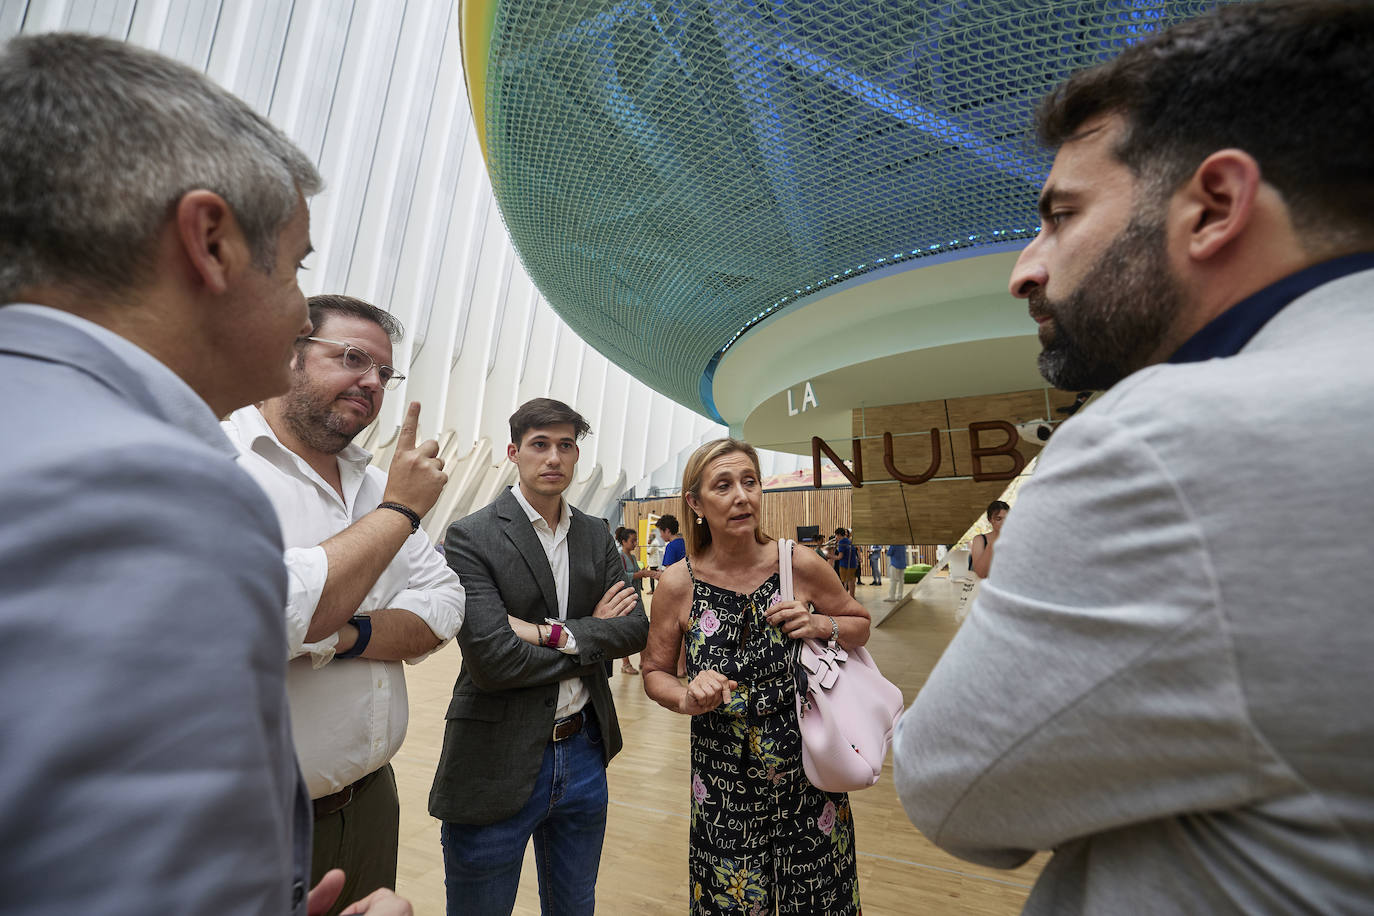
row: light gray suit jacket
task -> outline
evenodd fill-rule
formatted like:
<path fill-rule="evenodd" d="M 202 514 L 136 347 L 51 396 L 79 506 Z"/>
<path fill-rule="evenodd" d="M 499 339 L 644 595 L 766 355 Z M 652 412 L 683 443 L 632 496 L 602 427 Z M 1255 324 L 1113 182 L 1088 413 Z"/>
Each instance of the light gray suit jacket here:
<path fill-rule="evenodd" d="M 625 617 L 598 620 L 590 615 L 610 585 L 626 580 L 618 549 L 603 522 L 572 508 L 568 537 L 569 559 L 568 628 L 576 639 L 578 656 L 524 643 L 510 630 L 507 614 L 535 623 L 558 615 L 557 593 L 547 556 L 525 512 L 508 489 L 488 506 L 450 525 L 445 544 L 446 557 L 466 590 L 466 616 L 458 638 L 464 660 L 448 710 L 444 743 L 429 801 L 430 814 L 442 820 L 477 825 L 494 823 L 514 815 L 530 797 L 552 729 L 560 680 L 578 675 L 586 686 L 601 729 L 607 763 L 623 747 L 604 662 L 643 650 L 649 623 L 641 602 Z"/>
<path fill-rule="evenodd" d="M 286 649 L 282 619 L 286 582 L 276 518 L 261 491 L 236 466 L 232 446 L 190 433 L 166 417 L 167 392 L 151 392 L 141 373 L 83 331 L 46 317 L 0 307 L 0 373 L 6 392 L 0 403 L 0 507 L 0 771 L 0 884 L 7 902 L 28 914 L 302 914 L 309 866 L 310 814 L 291 741 L 284 682 Z M 184 388 L 182 406 L 201 411 L 211 430 L 219 431 L 208 409 Z"/>
<path fill-rule="evenodd" d="M 1374 574 L 1367 529 L 1374 511 L 1374 270 L 1328 282 L 1285 307 L 1235 357 L 1151 368 L 1132 375 L 1056 432 L 1008 518 L 991 572 L 970 615 L 900 724 L 894 750 L 898 790 L 912 819 L 937 845 L 975 862 L 1011 868 L 1037 850 L 1055 850 L 1025 908 L 1033 914 L 1222 914 L 1369 913 L 1374 904 Z"/>

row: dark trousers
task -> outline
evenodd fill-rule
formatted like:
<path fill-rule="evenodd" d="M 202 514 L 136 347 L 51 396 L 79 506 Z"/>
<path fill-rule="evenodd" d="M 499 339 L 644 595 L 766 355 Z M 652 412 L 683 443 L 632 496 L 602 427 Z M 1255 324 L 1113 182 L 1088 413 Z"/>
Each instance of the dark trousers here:
<path fill-rule="evenodd" d="M 311 885 L 317 884 L 326 872 L 333 868 L 343 868 L 346 876 L 344 887 L 337 901 L 328 913 L 335 916 L 346 906 L 364 897 L 380 887 L 395 889 L 398 851 L 399 821 L 399 800 L 393 768 L 388 764 L 361 780 L 350 802 L 340 810 L 316 819 L 314 824 Z"/>

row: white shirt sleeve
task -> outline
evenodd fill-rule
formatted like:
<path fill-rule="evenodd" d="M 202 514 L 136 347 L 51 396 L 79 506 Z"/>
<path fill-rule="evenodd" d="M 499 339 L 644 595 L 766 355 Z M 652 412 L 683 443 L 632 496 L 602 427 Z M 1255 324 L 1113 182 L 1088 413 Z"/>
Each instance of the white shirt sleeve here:
<path fill-rule="evenodd" d="M 328 559 L 322 545 L 308 548 L 289 548 L 283 553 L 288 575 L 288 598 L 285 613 L 288 659 L 310 654 L 313 667 L 320 668 L 334 658 L 337 634 L 331 634 L 317 642 L 306 643 L 305 638 L 328 577 Z"/>
<path fill-rule="evenodd" d="M 405 588 L 387 605 L 409 611 L 425 622 L 441 643 L 429 652 L 406 661 L 411 664 L 417 663 L 455 637 L 463 623 L 465 611 L 465 592 L 457 576 L 433 547 L 423 531 L 415 531 L 401 548 L 410 569 L 410 577 Z"/>

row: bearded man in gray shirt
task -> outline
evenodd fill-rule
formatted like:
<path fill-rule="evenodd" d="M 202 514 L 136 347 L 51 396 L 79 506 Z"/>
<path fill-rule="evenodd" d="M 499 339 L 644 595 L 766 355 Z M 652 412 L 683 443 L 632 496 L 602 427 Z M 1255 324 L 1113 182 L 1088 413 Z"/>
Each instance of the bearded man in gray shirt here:
<path fill-rule="evenodd" d="M 1015 867 L 1038 850 L 1054 850 L 1025 908 L 1035 914 L 1370 912 L 1374 881 L 1374 630 L 1368 620 L 1374 573 L 1363 538 L 1330 538 L 1337 520 L 1374 517 L 1368 425 L 1374 406 L 1374 106 L 1374 6 L 1366 2 L 1274 2 L 1237 4 L 1147 38 L 1099 68 L 1075 75 L 1048 98 L 1038 115 L 1041 137 L 1058 152 L 1040 199 L 1042 231 L 1020 256 L 1010 283 L 1040 326 L 1042 374 L 1059 389 L 1111 389 L 1055 433 L 1005 527 L 994 564 L 970 615 L 900 724 L 894 751 L 898 792 L 917 827 L 952 854 L 997 867 Z M 1285 579 L 1284 557 L 1315 544 L 1300 579 Z"/>

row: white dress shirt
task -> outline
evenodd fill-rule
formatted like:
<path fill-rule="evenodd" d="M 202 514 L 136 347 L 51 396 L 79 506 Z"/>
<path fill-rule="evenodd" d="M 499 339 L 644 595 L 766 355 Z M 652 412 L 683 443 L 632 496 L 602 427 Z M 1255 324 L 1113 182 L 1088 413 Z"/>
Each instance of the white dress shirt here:
<path fill-rule="evenodd" d="M 567 620 L 569 578 L 569 555 L 567 539 L 571 520 L 570 510 L 566 501 L 560 498 L 560 518 L 556 528 L 551 529 L 546 520 L 528 501 L 517 484 L 511 490 L 517 502 L 521 505 L 541 543 L 553 574 L 557 597 L 558 613 L 557 621 Z M 560 681 L 555 719 L 560 719 L 578 712 L 588 702 L 589 694 L 580 677 L 572 677 Z M 572 633 L 568 630 L 566 643 L 559 651 L 575 656 L 577 649 Z"/>
<path fill-rule="evenodd" d="M 328 576 L 328 561 L 322 543 L 374 510 L 382 500 L 387 475 L 369 464 L 370 454 L 352 443 L 338 454 L 343 498 L 302 459 L 281 444 L 257 408 L 249 406 L 232 413 L 222 427 L 241 453 L 240 464 L 267 493 L 281 523 L 289 581 L 288 602 L 285 614 L 289 655 L 287 683 L 296 748 L 312 799 L 329 795 L 385 765 L 402 746 L 408 719 L 408 704 L 402 664 L 358 658 L 334 660 L 337 633 L 310 644 L 304 640 Z M 421 530 L 407 539 L 355 612 L 364 615 L 380 609 L 402 608 L 422 619 L 440 640 L 450 640 L 461 626 L 464 613 L 464 589 Z"/>

